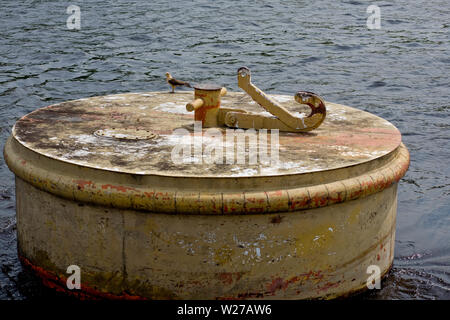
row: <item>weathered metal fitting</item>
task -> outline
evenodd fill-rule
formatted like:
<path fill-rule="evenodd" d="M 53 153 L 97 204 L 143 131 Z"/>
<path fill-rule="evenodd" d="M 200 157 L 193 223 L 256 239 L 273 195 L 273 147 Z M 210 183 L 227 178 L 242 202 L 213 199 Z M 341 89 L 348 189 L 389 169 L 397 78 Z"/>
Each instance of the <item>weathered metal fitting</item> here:
<path fill-rule="evenodd" d="M 222 87 L 212 84 L 198 84 L 194 86 L 194 100 L 186 105 L 186 110 L 190 112 L 195 111 L 194 117 L 195 121 L 201 121 L 203 127 L 215 127 L 219 126 L 218 118 L 218 114 L 220 105 L 220 98 L 226 94 L 227 92 L 226 88 Z"/>
<path fill-rule="evenodd" d="M 301 104 L 308 105 L 311 109 L 311 113 L 306 117 L 298 117 L 293 114 L 282 106 L 275 100 L 264 93 L 251 82 L 251 71 L 246 67 L 240 67 L 237 73 L 238 86 L 242 89 L 259 105 L 273 116 L 268 116 L 261 114 L 248 112 L 240 109 L 224 108 L 220 108 L 220 97 L 226 94 L 226 89 L 213 85 L 200 85 L 194 86 L 194 100 L 186 105 L 187 111 L 195 111 L 195 121 L 202 121 L 202 126 L 207 127 L 227 126 L 232 128 L 253 129 L 277 129 L 281 131 L 296 132 L 303 132 L 310 131 L 319 127 L 324 120 L 326 115 L 326 107 L 324 101 L 317 95 L 311 92 L 301 91 L 297 92 L 294 97 L 295 101 Z"/>
<path fill-rule="evenodd" d="M 238 86 L 246 92 L 251 98 L 268 112 L 275 117 L 270 117 L 249 113 L 236 113 L 236 123 L 224 123 L 229 126 L 236 126 L 237 122 L 240 128 L 271 129 L 278 129 L 282 131 L 297 132 L 303 132 L 310 131 L 317 128 L 324 121 L 326 114 L 326 109 L 324 101 L 317 95 L 311 92 L 301 91 L 297 92 L 294 97 L 297 102 L 307 105 L 311 108 L 311 112 L 309 116 L 305 117 L 298 117 L 294 115 L 282 106 L 275 100 L 256 87 L 251 81 L 251 71 L 246 67 L 242 67 L 238 69 Z"/>

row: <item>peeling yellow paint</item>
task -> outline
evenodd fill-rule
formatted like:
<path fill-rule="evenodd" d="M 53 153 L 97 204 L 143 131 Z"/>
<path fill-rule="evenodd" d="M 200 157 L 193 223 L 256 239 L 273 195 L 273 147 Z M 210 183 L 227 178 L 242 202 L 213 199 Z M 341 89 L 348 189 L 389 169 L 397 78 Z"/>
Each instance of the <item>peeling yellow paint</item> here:
<path fill-rule="evenodd" d="M 215 250 L 214 255 L 214 260 L 217 264 L 222 265 L 224 265 L 230 262 L 234 253 L 232 249 L 227 245 L 225 245 Z"/>

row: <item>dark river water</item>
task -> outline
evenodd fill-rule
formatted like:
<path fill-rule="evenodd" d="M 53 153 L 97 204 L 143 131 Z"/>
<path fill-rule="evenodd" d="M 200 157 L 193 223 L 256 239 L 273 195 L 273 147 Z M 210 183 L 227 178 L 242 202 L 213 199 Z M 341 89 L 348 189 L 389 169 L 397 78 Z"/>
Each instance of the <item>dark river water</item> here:
<path fill-rule="evenodd" d="M 450 299 L 450 36 L 450 4 L 448 0 L 376 1 L 381 10 L 381 30 L 369 30 L 366 25 L 368 1 L 287 1 L 155 0 L 75 1 L 25 1 L 1 0 L 0 5 L 0 142 L 2 149 L 14 123 L 20 117 L 40 107 L 71 99 L 125 92 L 169 90 L 163 79 L 166 70 L 186 80 L 215 82 L 234 91 L 238 90 L 235 75 L 238 67 L 246 65 L 252 69 L 255 83 L 266 92 L 291 95 L 300 89 L 316 92 L 329 101 L 341 103 L 371 112 L 388 120 L 398 127 L 411 154 L 411 167 L 400 183 L 394 267 L 380 289 L 357 298 L 372 299 Z M 0 156 L 0 299 L 27 299 L 43 295 L 52 298 L 52 293 L 44 289 L 22 269 L 17 257 L 15 218 L 14 177 Z M 72 3 L 81 8 L 81 30 L 68 30 L 66 9 Z"/>

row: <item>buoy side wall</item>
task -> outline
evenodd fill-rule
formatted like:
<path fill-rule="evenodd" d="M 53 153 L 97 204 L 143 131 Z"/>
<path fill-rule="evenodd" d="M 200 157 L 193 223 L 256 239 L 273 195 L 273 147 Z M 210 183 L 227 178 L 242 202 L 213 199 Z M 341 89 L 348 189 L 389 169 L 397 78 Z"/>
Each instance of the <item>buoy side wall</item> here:
<path fill-rule="evenodd" d="M 82 293 L 118 298 L 181 299 L 273 298 L 290 299 L 336 297 L 364 288 L 368 277 L 367 268 L 371 265 L 379 266 L 382 274 L 389 269 L 393 260 L 397 198 L 397 183 L 375 194 L 331 206 L 287 213 L 242 215 L 181 215 L 148 213 L 91 205 L 64 199 L 38 189 L 17 177 L 17 218 L 19 252 L 23 260 L 42 276 L 49 278 L 48 283 L 63 282 L 67 275 L 66 270 L 69 265 L 78 265 L 81 269 Z"/>

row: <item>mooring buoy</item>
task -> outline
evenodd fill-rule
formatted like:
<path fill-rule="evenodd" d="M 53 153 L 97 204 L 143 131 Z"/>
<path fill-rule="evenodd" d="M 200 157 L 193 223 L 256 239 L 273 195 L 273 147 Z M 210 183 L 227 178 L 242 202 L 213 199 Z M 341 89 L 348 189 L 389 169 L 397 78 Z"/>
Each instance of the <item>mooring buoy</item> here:
<path fill-rule="evenodd" d="M 334 298 L 367 288 L 368 268 L 375 265 L 383 276 L 393 263 L 397 202 L 397 184 L 409 166 L 409 153 L 401 141 L 401 134 L 391 123 L 370 113 L 336 103 L 326 102 L 313 93 L 303 93 L 296 96 L 270 95 L 260 92 L 248 80 L 245 92 L 227 92 L 219 86 L 194 85 L 196 92 L 162 92 L 130 93 L 88 98 L 60 103 L 36 110 L 17 121 L 5 146 L 4 156 L 16 179 L 18 249 L 21 262 L 43 279 L 45 285 L 85 298 L 164 299 L 223 299 L 268 298 L 289 299 Z M 81 290 L 67 289 L 67 267 L 77 265 L 81 273 Z M 324 105 L 308 119 L 297 114 L 301 99 Z"/>

